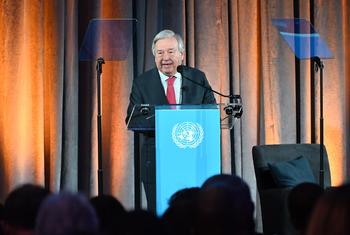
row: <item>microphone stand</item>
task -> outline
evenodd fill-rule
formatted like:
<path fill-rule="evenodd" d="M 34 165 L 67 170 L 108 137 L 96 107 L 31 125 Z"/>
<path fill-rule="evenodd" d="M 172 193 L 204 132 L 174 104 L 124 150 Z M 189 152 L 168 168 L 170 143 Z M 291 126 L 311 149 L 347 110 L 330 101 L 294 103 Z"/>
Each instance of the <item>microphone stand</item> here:
<path fill-rule="evenodd" d="M 183 73 L 186 68 L 187 67 L 183 65 L 179 65 L 177 68 L 177 70 L 181 75 L 184 78 L 199 86 L 204 88 L 210 91 L 223 97 L 229 98 L 230 102 L 230 104 L 225 107 L 224 110 L 225 111 L 227 115 L 232 116 L 232 115 L 234 112 L 235 111 L 239 111 L 233 116 L 236 118 L 240 118 L 242 115 L 243 110 L 241 106 L 239 107 L 232 106 L 232 104 L 234 101 L 238 103 L 238 100 L 241 104 L 241 96 L 239 95 L 235 95 L 229 94 L 231 95 L 226 95 L 214 90 L 210 87 L 208 87 L 198 82 L 191 79 L 183 74 Z"/>
<path fill-rule="evenodd" d="M 324 188 L 324 161 L 323 157 L 324 151 L 324 127 L 323 108 L 323 73 L 324 65 L 320 58 L 318 57 L 314 57 L 313 60 L 316 66 L 315 67 L 316 72 L 317 72 L 319 68 L 320 72 L 320 163 L 319 178 L 319 182 L 321 187 Z"/>
<path fill-rule="evenodd" d="M 102 156 L 102 124 L 101 103 L 101 80 L 102 68 L 102 64 L 106 64 L 105 63 L 104 59 L 101 57 L 97 59 L 96 69 L 97 73 L 97 99 L 98 111 L 97 115 L 98 143 L 98 195 L 102 195 L 103 193 L 103 177 Z"/>
<path fill-rule="evenodd" d="M 210 91 L 223 97 L 229 98 L 229 104 L 226 104 L 223 110 L 226 114 L 228 116 L 224 118 L 224 119 L 232 117 L 237 119 L 241 118 L 243 112 L 241 96 L 239 95 L 235 95 L 231 94 L 231 89 L 230 91 L 230 95 L 226 95 L 216 91 L 211 88 L 204 85 L 187 77 L 183 73 L 186 68 L 186 66 L 182 65 L 177 66 L 177 70 L 181 75 L 184 78 L 199 86 L 203 87 L 205 89 L 210 90 Z M 231 165 L 232 173 L 235 173 L 235 163 L 234 159 L 235 159 L 234 155 L 231 154 Z M 230 135 L 232 139 L 233 134 L 232 130 L 233 126 L 232 119 L 229 119 L 229 123 Z M 234 145 L 231 141 L 231 146 L 234 152 Z M 233 104 L 234 102 L 239 104 L 240 105 L 235 105 Z"/>
<path fill-rule="evenodd" d="M 180 69 L 178 68 L 177 70 L 181 75 L 181 76 L 197 85 L 209 90 L 214 93 L 219 95 L 223 97 L 230 98 L 230 102 L 233 99 L 239 99 L 242 97 L 239 95 L 235 95 L 229 94 L 231 95 L 226 95 L 214 90 L 210 87 L 208 87 L 198 82 L 191 79 L 186 76 L 183 75 L 183 70 L 181 67 Z M 181 66 L 177 66 L 179 67 Z"/>

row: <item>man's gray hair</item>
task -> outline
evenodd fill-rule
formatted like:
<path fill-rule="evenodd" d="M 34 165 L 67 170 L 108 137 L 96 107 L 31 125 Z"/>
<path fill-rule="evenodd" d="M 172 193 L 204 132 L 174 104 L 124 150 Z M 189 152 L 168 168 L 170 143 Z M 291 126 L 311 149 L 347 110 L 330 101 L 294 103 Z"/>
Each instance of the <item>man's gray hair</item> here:
<path fill-rule="evenodd" d="M 178 46 L 179 52 L 183 53 L 185 51 L 184 44 L 183 40 L 179 34 L 177 34 L 170 30 L 164 30 L 160 32 L 154 37 L 152 44 L 152 52 L 155 57 L 156 52 L 155 45 L 157 42 L 159 40 L 167 38 L 171 38 L 173 37 L 177 40 L 178 44 Z"/>

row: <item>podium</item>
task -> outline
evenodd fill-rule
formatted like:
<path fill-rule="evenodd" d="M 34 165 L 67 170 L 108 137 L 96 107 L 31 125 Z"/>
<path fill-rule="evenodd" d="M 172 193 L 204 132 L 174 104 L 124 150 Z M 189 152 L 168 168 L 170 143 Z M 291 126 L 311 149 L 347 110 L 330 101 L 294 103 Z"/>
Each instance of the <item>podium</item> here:
<path fill-rule="evenodd" d="M 221 115 L 227 116 L 226 113 L 233 117 L 241 115 L 242 108 L 240 103 L 227 105 L 218 104 L 196 105 L 169 105 L 155 106 L 144 104 L 134 106 L 127 123 L 128 129 L 134 131 L 136 135 L 152 132 L 154 132 L 156 143 L 156 211 L 159 216 L 167 209 L 169 198 L 177 191 L 184 188 L 195 187 L 201 186 L 204 181 L 211 176 L 221 173 L 221 156 L 220 147 L 221 121 L 228 118 Z M 140 208 L 140 196 L 136 194 L 140 192 L 139 166 L 139 156 L 135 156 L 135 208 Z M 139 152 L 138 143 L 135 143 L 135 153 Z M 230 113 L 227 111 L 229 106 Z"/>
<path fill-rule="evenodd" d="M 160 215 L 165 211 L 168 206 L 167 202 L 174 193 L 180 189 L 192 187 L 200 187 L 208 177 L 221 173 L 220 134 L 220 111 L 216 105 L 200 105 L 198 106 L 183 106 L 179 107 L 169 106 L 160 106 L 156 107 L 155 114 L 156 118 L 155 122 L 156 150 L 156 204 L 157 214 Z"/>

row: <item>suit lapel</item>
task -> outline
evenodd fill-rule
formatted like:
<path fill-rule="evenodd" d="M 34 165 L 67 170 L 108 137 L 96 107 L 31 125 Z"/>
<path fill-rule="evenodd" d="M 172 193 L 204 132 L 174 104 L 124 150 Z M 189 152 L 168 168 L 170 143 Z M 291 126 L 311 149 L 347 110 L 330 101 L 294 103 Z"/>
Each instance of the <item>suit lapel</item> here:
<path fill-rule="evenodd" d="M 184 78 L 182 78 L 181 91 L 181 95 L 182 99 L 181 100 L 181 104 L 187 104 L 189 101 L 189 85 L 190 85 L 188 80 Z"/>
<path fill-rule="evenodd" d="M 156 102 L 155 103 L 160 105 L 167 104 L 168 104 L 168 102 L 164 92 L 164 88 L 161 82 L 160 76 L 157 69 L 155 68 L 153 71 L 151 81 L 153 81 L 149 83 L 150 89 L 155 97 Z"/>

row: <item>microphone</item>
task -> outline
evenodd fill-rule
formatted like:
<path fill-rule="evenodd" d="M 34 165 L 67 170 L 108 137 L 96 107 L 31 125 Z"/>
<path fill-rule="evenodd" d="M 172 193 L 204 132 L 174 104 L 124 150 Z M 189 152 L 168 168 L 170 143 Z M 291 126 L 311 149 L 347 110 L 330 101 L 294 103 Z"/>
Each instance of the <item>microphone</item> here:
<path fill-rule="evenodd" d="M 183 65 L 179 65 L 177 68 L 177 72 L 179 72 L 182 76 L 184 78 L 194 83 L 195 84 L 213 92 L 223 97 L 230 98 L 230 102 L 234 102 L 235 103 L 230 103 L 225 106 L 223 110 L 228 116 L 232 116 L 236 118 L 240 118 L 241 117 L 243 112 L 241 100 L 241 96 L 239 95 L 225 95 L 212 89 L 212 88 L 206 86 L 198 82 L 193 80 L 183 74 L 187 69 L 188 71 L 188 67 Z M 186 91 L 188 88 L 185 86 L 181 87 L 182 91 Z"/>
<path fill-rule="evenodd" d="M 180 65 L 178 66 L 177 67 L 177 72 L 178 72 L 182 74 L 185 69 L 186 69 L 188 68 L 184 65 Z"/>
<path fill-rule="evenodd" d="M 212 92 L 217 94 L 223 97 L 226 97 L 232 99 L 239 99 L 241 98 L 240 95 L 226 95 L 214 90 L 213 89 L 202 84 L 198 82 L 193 80 L 186 76 L 184 74 L 185 71 L 188 70 L 188 67 L 184 65 L 179 65 L 177 68 L 177 72 L 179 72 L 183 78 L 184 78 L 199 86 L 203 87 L 205 89 L 212 91 Z M 184 91 L 186 90 L 185 87 L 180 88 Z"/>
<path fill-rule="evenodd" d="M 147 104 L 141 104 L 141 106 L 139 110 L 139 112 L 143 115 L 148 115 L 150 111 L 150 106 Z"/>

